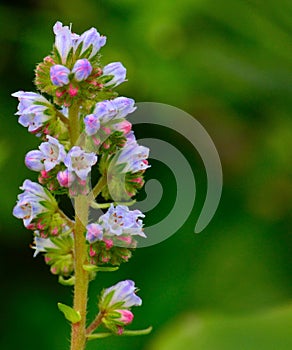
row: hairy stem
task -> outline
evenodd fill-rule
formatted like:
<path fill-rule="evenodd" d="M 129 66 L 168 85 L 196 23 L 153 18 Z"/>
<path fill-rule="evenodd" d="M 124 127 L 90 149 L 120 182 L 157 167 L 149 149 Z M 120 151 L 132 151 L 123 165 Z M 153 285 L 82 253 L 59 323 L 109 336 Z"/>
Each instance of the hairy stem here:
<path fill-rule="evenodd" d="M 104 314 L 103 312 L 99 312 L 95 319 L 94 320 L 88 327 L 86 330 L 86 334 L 87 336 L 93 332 L 94 330 L 98 328 L 102 321 L 103 316 L 104 318 Z"/>
<path fill-rule="evenodd" d="M 74 256 L 75 278 L 74 297 L 73 308 L 80 313 L 81 317 L 80 322 L 72 324 L 71 339 L 71 350 L 84 350 L 86 343 L 86 321 L 87 299 L 89 279 L 88 276 L 88 272 L 83 269 L 83 265 L 86 263 L 87 257 L 87 247 L 84 233 L 88 220 L 88 211 L 89 209 L 87 196 L 78 195 L 75 200 L 75 215 L 74 238 Z M 69 109 L 70 138 L 72 147 L 76 144 L 80 135 L 79 112 L 79 104 L 73 104 Z"/>
<path fill-rule="evenodd" d="M 85 331 L 86 325 L 86 320 L 87 298 L 89 278 L 88 277 L 88 272 L 83 269 L 83 265 L 86 263 L 87 255 L 87 250 L 84 233 L 88 218 L 88 204 L 86 196 L 78 196 L 75 201 L 75 219 L 76 221 L 74 235 L 75 256 L 74 254 L 75 266 L 75 276 L 74 299 L 74 304 L 73 306 L 75 310 L 80 312 L 81 317 L 81 321 L 72 325 L 71 344 L 71 350 L 81 350 L 85 349 L 86 337 Z"/>
<path fill-rule="evenodd" d="M 80 135 L 80 131 L 79 112 L 79 107 L 80 107 L 78 103 L 73 103 L 71 107 L 69 109 L 69 123 L 71 147 L 77 144 L 78 139 Z"/>

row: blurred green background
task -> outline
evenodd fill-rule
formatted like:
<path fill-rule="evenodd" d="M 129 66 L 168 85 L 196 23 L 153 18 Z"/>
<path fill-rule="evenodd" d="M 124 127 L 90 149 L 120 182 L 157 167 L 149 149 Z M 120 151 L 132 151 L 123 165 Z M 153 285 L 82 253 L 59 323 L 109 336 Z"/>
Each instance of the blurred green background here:
<path fill-rule="evenodd" d="M 36 64 L 51 51 L 53 41 L 52 26 L 59 19 L 65 24 L 72 23 L 74 31 L 80 33 L 94 26 L 108 38 L 107 45 L 102 51 L 104 64 L 120 60 L 128 69 L 128 82 L 119 87 L 120 94 L 135 98 L 136 102 L 151 101 L 173 105 L 193 115 L 208 131 L 219 151 L 224 173 L 224 185 L 221 203 L 213 220 L 201 234 L 195 236 L 192 232 L 206 192 L 206 180 L 203 166 L 195 150 L 179 136 L 162 130 L 158 134 L 184 152 L 196 175 L 198 195 L 191 216 L 178 232 L 169 239 L 155 246 L 137 250 L 129 264 L 124 264 L 117 273 L 101 275 L 90 287 L 89 317 L 93 317 L 96 307 L 96 296 L 102 288 L 127 278 L 135 279 L 144 306 L 135 309 L 135 319 L 130 328 L 137 329 L 153 325 L 152 335 L 132 338 L 115 337 L 88 344 L 88 349 L 168 350 L 187 349 L 201 350 L 266 349 L 288 350 L 292 348 L 292 286 L 291 194 L 291 154 L 292 150 L 291 121 L 291 29 L 292 3 L 287 0 L 232 0 L 180 0 L 116 1 L 64 0 L 13 2 L 1 0 L 0 9 L 1 42 L 0 71 L 1 134 L 0 143 L 1 317 L 0 348 L 7 350 L 21 349 L 66 350 L 71 330 L 56 307 L 57 302 L 71 303 L 72 291 L 58 284 L 56 277 L 51 275 L 40 257 L 32 259 L 31 235 L 11 213 L 24 178 L 36 176 L 24 167 L 23 158 L 27 151 L 37 147 L 38 141 L 17 123 L 16 110 L 17 101 L 10 97 L 10 93 L 20 90 L 33 91 L 33 72 Z M 156 221 L 169 210 L 171 193 L 175 201 L 175 184 L 168 169 L 154 162 L 147 178 L 160 177 L 166 196 L 148 218 L 148 223 Z M 137 134 L 144 136 L 141 127 Z"/>

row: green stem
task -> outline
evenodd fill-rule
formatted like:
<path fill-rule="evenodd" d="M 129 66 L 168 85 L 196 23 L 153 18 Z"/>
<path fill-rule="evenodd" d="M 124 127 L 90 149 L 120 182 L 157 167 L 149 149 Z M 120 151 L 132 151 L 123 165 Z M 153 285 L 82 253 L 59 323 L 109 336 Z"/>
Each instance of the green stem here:
<path fill-rule="evenodd" d="M 97 184 L 95 186 L 92 191 L 93 197 L 96 198 L 106 184 L 107 181 L 106 176 L 102 176 L 99 180 Z"/>
<path fill-rule="evenodd" d="M 59 116 L 59 118 L 63 123 L 67 125 L 69 124 L 69 120 L 68 118 L 64 116 L 64 114 L 60 112 L 60 111 L 56 109 L 56 114 L 58 118 Z"/>
<path fill-rule="evenodd" d="M 89 209 L 87 196 L 78 195 L 75 200 L 75 215 L 74 238 L 74 258 L 75 276 L 74 297 L 73 308 L 80 313 L 81 317 L 80 322 L 72 324 L 71 339 L 71 350 L 84 350 L 86 342 L 86 319 L 87 299 L 89 279 L 88 272 L 83 269 L 83 265 L 86 263 L 87 257 L 87 247 L 84 233 L 88 220 L 88 211 Z M 76 145 L 80 135 L 79 112 L 79 105 L 76 103 L 69 108 L 69 116 L 70 134 L 71 146 Z"/>
<path fill-rule="evenodd" d="M 78 103 L 73 103 L 71 107 L 69 109 L 69 118 L 70 134 L 71 146 L 73 146 L 77 144 L 78 139 L 80 135 L 80 131 L 79 114 L 79 107 L 80 107 Z"/>
<path fill-rule="evenodd" d="M 83 265 L 86 263 L 87 257 L 87 249 L 84 236 L 85 228 L 88 218 L 88 206 L 87 197 L 79 195 L 75 201 L 75 219 L 76 221 L 74 235 L 74 244 L 75 276 L 74 299 L 73 309 L 80 312 L 81 318 L 80 322 L 72 324 L 71 343 L 71 350 L 81 350 L 85 349 L 86 337 L 85 329 L 86 327 L 86 319 L 87 299 L 89 279 L 87 271 L 83 269 Z"/>

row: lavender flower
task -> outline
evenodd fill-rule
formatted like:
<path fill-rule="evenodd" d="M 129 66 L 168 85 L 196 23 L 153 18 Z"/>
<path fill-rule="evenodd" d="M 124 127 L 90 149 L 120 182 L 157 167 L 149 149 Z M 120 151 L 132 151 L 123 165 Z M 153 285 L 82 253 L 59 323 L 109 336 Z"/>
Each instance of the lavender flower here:
<path fill-rule="evenodd" d="M 146 236 L 143 231 L 143 221 L 138 217 L 145 218 L 144 214 L 140 210 L 135 210 L 131 211 L 127 206 L 117 205 L 115 208 L 112 203 L 107 212 L 99 218 L 99 224 L 104 228 L 105 234 L 110 236 L 117 235 L 115 236 L 126 235 L 132 235 L 130 236 L 138 235 L 145 238 Z"/>
<path fill-rule="evenodd" d="M 105 45 L 106 41 L 106 37 L 105 36 L 101 36 L 98 31 L 94 28 L 91 28 L 82 34 L 78 39 L 76 46 L 78 46 L 81 42 L 82 44 L 81 55 L 91 46 L 92 46 L 92 50 L 90 54 L 89 58 L 94 57 L 101 47 Z"/>
<path fill-rule="evenodd" d="M 87 153 L 84 151 L 78 146 L 73 146 L 65 158 L 64 163 L 70 172 L 75 172 L 76 175 L 82 180 L 86 180 L 87 176 L 91 170 L 91 168 L 97 161 L 97 156 L 93 153 Z"/>
<path fill-rule="evenodd" d="M 68 188 L 72 185 L 76 178 L 73 172 L 70 172 L 67 168 L 66 170 L 58 172 L 57 177 L 58 183 L 59 181 L 60 186 Z"/>
<path fill-rule="evenodd" d="M 93 243 L 98 240 L 101 240 L 103 237 L 103 230 L 102 226 L 98 224 L 93 223 L 91 224 L 87 225 L 86 230 L 87 228 L 86 238 L 88 242 L 92 244 Z"/>
<path fill-rule="evenodd" d="M 100 128 L 100 121 L 98 115 L 94 114 L 89 114 L 91 115 L 87 115 L 84 119 L 85 129 L 86 134 L 90 136 L 91 136 L 97 133 L 97 132 Z"/>
<path fill-rule="evenodd" d="M 85 130 L 86 134 L 90 136 L 95 135 L 99 131 L 101 127 L 107 127 L 109 122 L 115 120 L 119 121 L 126 116 L 126 115 L 135 111 L 136 107 L 134 107 L 135 101 L 132 99 L 124 97 L 119 97 L 112 100 L 107 100 L 97 103 L 94 110 L 92 114 L 88 115 L 84 118 Z M 117 124 L 115 125 L 110 125 L 110 132 L 114 130 L 111 129 L 119 130 L 119 126 L 126 126 Z M 129 126 L 127 123 L 127 128 Z"/>
<path fill-rule="evenodd" d="M 100 49 L 100 48 L 104 46 L 106 42 L 106 36 L 101 36 L 95 28 L 92 28 L 86 31 L 80 36 L 76 34 L 71 32 L 71 29 L 67 26 L 63 26 L 63 24 L 59 21 L 54 25 L 53 30 L 55 34 L 55 46 L 61 58 L 62 63 L 66 64 L 67 59 L 69 53 L 72 48 L 75 53 L 80 44 L 82 45 L 80 55 L 82 55 L 91 45 L 92 49 L 89 58 L 94 57 Z"/>
<path fill-rule="evenodd" d="M 92 71 L 92 67 L 90 63 L 87 59 L 80 59 L 78 60 L 77 60 L 73 68 L 72 73 L 74 73 L 75 79 L 78 81 L 82 81 L 88 78 Z"/>
<path fill-rule="evenodd" d="M 113 76 L 111 80 L 104 84 L 106 86 L 111 86 L 115 87 L 119 85 L 125 81 L 126 79 L 126 68 L 119 62 L 114 62 L 107 65 L 103 68 L 103 76 Z"/>
<path fill-rule="evenodd" d="M 100 303 L 100 309 L 113 310 L 118 303 L 118 309 L 125 309 L 129 308 L 133 306 L 138 306 L 142 305 L 142 299 L 135 294 L 136 289 L 135 284 L 132 280 L 126 280 L 120 282 L 113 286 L 104 290 L 101 296 Z M 108 295 L 112 295 L 109 301 L 106 300 Z"/>
<path fill-rule="evenodd" d="M 41 151 L 37 150 L 33 150 L 33 151 L 28 152 L 25 157 L 25 164 L 30 170 L 37 171 L 41 171 L 45 169 L 45 167 L 43 163 L 44 159 L 43 153 Z"/>
<path fill-rule="evenodd" d="M 45 169 L 47 172 L 51 170 L 57 165 L 64 161 L 66 154 L 64 147 L 58 140 L 48 135 L 47 138 L 48 142 L 43 142 L 39 147 L 39 148 L 42 153 L 44 157 L 44 165 Z"/>
<path fill-rule="evenodd" d="M 39 130 L 51 117 L 47 113 L 48 109 L 52 108 L 52 106 L 48 100 L 41 95 L 37 93 L 31 92 L 18 91 L 18 92 L 12 94 L 13 97 L 17 97 L 19 99 L 18 110 L 15 114 L 20 116 L 18 120 L 19 123 L 24 126 L 27 127 L 29 132 L 35 132 Z"/>
<path fill-rule="evenodd" d="M 113 100 L 112 101 L 114 105 L 118 112 L 116 116 L 118 118 L 123 118 L 129 114 L 135 111 L 137 107 L 134 106 L 135 102 L 133 99 L 121 96 L 119 97 L 118 97 Z"/>
<path fill-rule="evenodd" d="M 34 255 L 32 256 L 35 257 L 40 253 L 43 252 L 47 252 L 47 249 L 50 248 L 57 248 L 57 246 L 49 239 L 51 238 L 42 238 L 38 236 L 35 236 L 34 238 L 34 242 L 33 242 L 35 245 L 31 247 L 36 250 L 35 251 Z"/>
<path fill-rule="evenodd" d="M 50 68 L 50 77 L 53 84 L 58 87 L 66 85 L 69 83 L 69 78 L 70 70 L 66 67 L 62 65 L 56 64 Z"/>
<path fill-rule="evenodd" d="M 49 208 L 54 209 L 57 207 L 57 204 L 53 196 L 52 196 L 40 185 L 29 180 L 25 180 L 21 188 L 24 192 L 18 195 L 18 201 L 16 205 L 13 210 L 13 215 L 18 218 L 23 219 L 24 226 L 28 227 L 35 218 L 40 214 L 49 210 Z"/>
<path fill-rule="evenodd" d="M 124 167 L 122 171 L 125 173 L 129 172 L 133 173 L 144 170 L 150 167 L 148 163 L 147 159 L 149 155 L 149 148 L 142 146 L 138 145 L 136 141 L 132 137 L 133 133 L 130 133 L 128 141 L 126 144 L 117 155 L 114 159 L 114 164 L 111 165 L 114 167 L 122 163 Z"/>
<path fill-rule="evenodd" d="M 113 101 L 115 100 L 105 100 L 101 102 L 99 102 L 97 103 L 93 112 L 102 122 L 104 124 L 111 120 L 117 115 L 118 111 Z"/>
<path fill-rule="evenodd" d="M 59 21 L 54 25 L 53 30 L 55 34 L 55 46 L 61 58 L 62 63 L 65 64 L 69 53 L 74 44 L 74 39 L 77 39 L 78 36 L 72 34 L 70 28 L 67 26 L 63 26 L 63 24 Z"/>
<path fill-rule="evenodd" d="M 39 150 L 35 150 L 28 152 L 25 158 L 25 163 L 28 168 L 35 171 L 40 171 L 44 170 L 47 172 L 53 169 L 57 165 L 64 161 L 66 154 L 64 147 L 58 140 L 48 135 L 47 138 L 48 142 L 44 142 L 39 146 Z"/>

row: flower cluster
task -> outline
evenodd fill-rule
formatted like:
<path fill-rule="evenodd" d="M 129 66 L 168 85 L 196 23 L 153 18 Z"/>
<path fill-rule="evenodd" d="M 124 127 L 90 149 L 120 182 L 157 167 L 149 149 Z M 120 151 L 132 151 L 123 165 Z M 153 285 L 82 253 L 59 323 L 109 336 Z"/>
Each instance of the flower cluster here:
<path fill-rule="evenodd" d="M 86 195 L 88 191 L 87 182 L 87 178 L 92 166 L 97 162 L 97 156 L 93 153 L 88 153 L 84 151 L 78 146 L 74 146 L 66 153 L 64 146 L 56 139 L 48 135 L 47 136 L 47 142 L 43 142 L 39 147 L 39 150 L 35 150 L 28 152 L 25 158 L 25 163 L 28 168 L 34 171 L 40 172 L 39 182 L 46 185 L 52 192 L 62 187 L 69 188 L 71 196 L 76 195 L 80 192 Z M 77 190 L 79 187 L 80 191 Z"/>
<path fill-rule="evenodd" d="M 59 276 L 59 282 L 69 286 L 77 279 L 78 271 L 83 270 L 88 276 L 87 280 L 92 280 L 96 271 L 114 271 L 120 263 L 128 261 L 137 245 L 138 237 L 146 238 L 143 229 L 143 214 L 138 210 L 130 210 L 126 205 L 115 205 L 114 202 L 128 202 L 144 184 L 143 176 L 148 165 L 149 148 L 137 144 L 131 124 L 127 119 L 127 115 L 134 112 L 136 108 L 134 100 L 117 94 L 113 89 L 126 80 L 126 69 L 119 61 L 102 66 L 99 50 L 106 44 L 106 39 L 93 27 L 80 35 L 73 33 L 69 27 L 57 22 L 54 26 L 55 41 L 52 53 L 43 60 L 36 68 L 35 83 L 39 93 L 19 91 L 11 95 L 19 100 L 17 114 L 19 123 L 40 139 L 39 148 L 28 152 L 25 157 L 25 165 L 31 170 L 38 173 L 38 183 L 25 179 L 13 211 L 14 216 L 23 220 L 24 226 L 33 231 L 33 241 L 34 257 L 43 252 L 45 261 L 50 267 L 52 273 Z M 124 327 L 134 319 L 129 307 L 142 304 L 142 300 L 135 294 L 134 282 L 127 280 L 103 291 L 99 303 L 102 324 L 116 334 L 122 334 Z M 73 198 L 76 205 L 75 213 L 76 221 L 71 218 L 72 214 L 61 209 L 64 193 Z M 109 208 L 106 213 L 100 216 L 97 222 L 88 222 L 90 209 L 100 205 Z M 90 173 L 98 176 L 97 182 L 91 191 Z M 87 256 L 77 257 L 80 252 L 77 248 L 82 243 Z M 94 203 L 93 198 L 101 199 L 102 204 Z M 78 216 L 81 211 L 86 224 Z M 76 267 L 80 260 L 83 265 Z"/>
<path fill-rule="evenodd" d="M 91 259 L 91 263 L 100 264 L 109 263 L 113 265 L 118 265 L 123 262 L 127 262 L 131 256 L 131 250 L 136 249 L 137 242 L 134 237 L 135 236 L 146 238 L 142 228 L 143 224 L 141 218 L 145 216 L 138 210 L 131 211 L 127 206 L 118 205 L 115 208 L 113 204 L 104 215 L 100 216 L 97 223 L 92 223 L 87 226 L 86 238 L 90 245 L 89 248 L 89 252 Z"/>
<path fill-rule="evenodd" d="M 53 274 L 61 275 L 59 276 L 67 277 L 72 275 L 74 271 L 73 248 L 73 239 L 72 235 L 67 234 L 60 237 L 43 238 L 37 235 L 35 236 L 33 249 L 35 249 L 34 257 L 36 257 L 38 253 L 44 253 L 44 258 L 46 263 L 52 267 L 50 269 Z"/>
<path fill-rule="evenodd" d="M 82 104 L 84 108 L 93 106 L 94 102 L 101 95 L 111 97 L 115 95 L 112 89 L 126 80 L 126 68 L 119 62 L 114 62 L 102 67 L 100 63 L 100 57 L 99 52 L 106 42 L 106 37 L 101 35 L 95 28 L 91 28 L 80 35 L 73 33 L 68 26 L 63 26 L 61 22 L 57 22 L 54 27 L 55 39 L 54 49 L 52 55 L 46 57 L 43 62 L 39 64 L 36 70 L 36 84 L 40 91 L 47 93 L 54 96 L 54 102 L 59 105 L 71 106 L 72 102 L 77 100 Z"/>
<path fill-rule="evenodd" d="M 23 219 L 24 226 L 29 229 L 32 230 L 41 237 L 56 236 L 63 232 L 67 223 L 63 216 L 59 213 L 58 205 L 55 199 L 48 190 L 40 185 L 29 180 L 25 180 L 21 188 L 24 192 L 19 195 L 17 203 L 13 210 L 13 215 L 18 218 Z"/>
<path fill-rule="evenodd" d="M 88 137 L 89 142 L 88 147 L 99 148 L 100 152 L 105 150 L 109 153 L 115 151 L 116 147 L 122 147 L 126 141 L 126 136 L 131 130 L 132 124 L 124 118 L 136 110 L 135 101 L 132 99 L 124 97 L 118 97 L 112 100 L 106 100 L 96 104 L 92 113 L 84 117 L 85 131 L 89 138 Z"/>
<path fill-rule="evenodd" d="M 108 179 L 109 180 L 107 185 L 103 190 L 103 196 L 107 199 L 112 199 L 118 202 L 123 201 L 127 201 L 137 193 L 144 185 L 144 174 L 146 169 L 150 167 L 147 159 L 149 155 L 149 148 L 139 145 L 136 140 L 133 131 L 129 131 L 126 137 L 126 141 L 122 148 L 121 148 L 114 154 L 108 157 L 106 162 L 100 162 L 101 173 L 106 171 Z"/>

